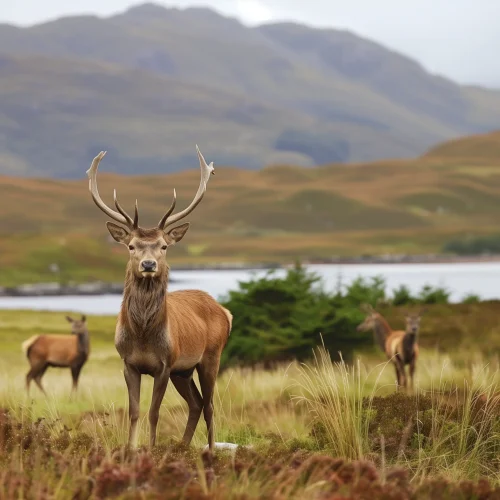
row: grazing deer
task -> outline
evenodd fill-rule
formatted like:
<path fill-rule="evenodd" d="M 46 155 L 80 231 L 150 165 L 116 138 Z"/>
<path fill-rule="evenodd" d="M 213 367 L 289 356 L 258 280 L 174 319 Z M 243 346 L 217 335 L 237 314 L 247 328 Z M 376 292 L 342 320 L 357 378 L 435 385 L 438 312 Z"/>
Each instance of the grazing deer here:
<path fill-rule="evenodd" d="M 115 331 L 115 346 L 124 363 L 124 374 L 129 396 L 129 447 L 136 447 L 141 381 L 141 375 L 146 374 L 154 378 L 153 393 L 149 413 L 150 435 L 150 447 L 155 445 L 159 412 L 169 379 L 188 404 L 189 414 L 183 440 L 186 444 L 190 444 L 202 411 L 207 425 L 209 450 L 213 450 L 214 443 L 213 422 L 213 393 L 219 369 L 221 353 L 227 342 L 232 327 L 232 315 L 208 294 L 198 290 L 167 292 L 169 269 L 166 259 L 167 249 L 181 241 L 189 227 L 189 222 L 170 229 L 166 228 L 190 214 L 203 198 L 210 175 L 214 173 L 213 163 L 208 165 L 197 147 L 202 179 L 192 203 L 182 211 L 172 215 L 176 200 L 175 190 L 172 204 L 155 228 L 149 229 L 141 228 L 138 224 L 138 209 L 136 200 L 134 220 L 129 216 L 119 204 L 114 192 L 114 202 L 118 212 L 108 207 L 99 196 L 97 185 L 97 169 L 105 151 L 96 156 L 87 172 L 89 179 L 89 188 L 95 203 L 102 211 L 125 228 L 111 222 L 106 224 L 111 236 L 118 242 L 127 246 L 129 253 L 122 304 Z M 201 390 L 201 396 L 192 378 L 195 368 L 198 374 Z"/>
<path fill-rule="evenodd" d="M 75 320 L 68 316 L 66 316 L 67 321 L 71 323 L 72 335 L 51 334 L 35 335 L 22 343 L 22 349 L 25 353 L 31 366 L 26 378 L 26 389 L 29 395 L 30 384 L 33 379 L 37 385 L 46 396 L 46 393 L 41 382 L 43 376 L 48 367 L 70 368 L 73 381 L 72 392 L 76 391 L 81 370 L 89 357 L 90 349 L 89 333 L 87 328 L 86 317 L 84 314 L 80 320 Z"/>
<path fill-rule="evenodd" d="M 420 325 L 420 321 L 423 310 L 418 314 L 408 314 L 405 316 L 406 324 L 406 330 L 393 331 L 385 318 L 379 313 L 374 310 L 370 305 L 362 307 L 363 312 L 367 313 L 367 317 L 357 328 L 358 332 L 373 330 L 378 344 L 385 353 L 389 360 L 393 362 L 395 367 L 398 387 L 407 387 L 407 379 L 405 371 L 406 365 L 409 365 L 410 386 L 413 390 L 415 368 L 419 353 L 419 349 L 417 339 Z"/>

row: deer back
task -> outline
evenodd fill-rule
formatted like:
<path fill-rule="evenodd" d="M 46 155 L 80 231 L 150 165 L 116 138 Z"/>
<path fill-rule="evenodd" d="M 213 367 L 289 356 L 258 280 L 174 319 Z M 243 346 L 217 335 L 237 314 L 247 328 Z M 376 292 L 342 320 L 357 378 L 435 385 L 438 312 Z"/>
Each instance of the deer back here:
<path fill-rule="evenodd" d="M 185 369 L 190 368 L 199 362 L 204 356 L 220 356 L 230 334 L 232 318 L 231 314 L 212 297 L 203 291 L 195 290 L 183 290 L 166 294 L 168 307 L 167 312 L 168 323 L 167 328 L 170 346 L 174 363 L 173 369 Z"/>
<path fill-rule="evenodd" d="M 74 335 L 56 335 L 47 334 L 45 335 L 40 335 L 36 342 L 31 347 L 29 353 L 29 359 L 33 361 L 44 361 L 50 364 L 61 366 L 69 366 L 78 355 L 78 338 Z"/>

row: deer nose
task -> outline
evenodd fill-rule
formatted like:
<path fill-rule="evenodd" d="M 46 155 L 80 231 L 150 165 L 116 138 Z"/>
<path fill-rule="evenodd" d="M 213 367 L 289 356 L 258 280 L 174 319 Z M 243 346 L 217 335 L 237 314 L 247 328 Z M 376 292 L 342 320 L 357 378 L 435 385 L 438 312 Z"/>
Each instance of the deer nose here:
<path fill-rule="evenodd" d="M 151 272 L 156 270 L 156 261 L 150 260 L 146 260 L 141 262 L 141 266 L 144 272 Z"/>

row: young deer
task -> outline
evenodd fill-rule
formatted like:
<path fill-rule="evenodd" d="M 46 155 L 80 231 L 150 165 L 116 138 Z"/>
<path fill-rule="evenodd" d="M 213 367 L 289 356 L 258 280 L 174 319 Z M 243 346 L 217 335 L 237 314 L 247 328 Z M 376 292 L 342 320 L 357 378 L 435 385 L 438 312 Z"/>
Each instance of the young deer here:
<path fill-rule="evenodd" d="M 87 328 L 86 317 L 83 315 L 80 320 L 74 320 L 70 317 L 66 316 L 67 321 L 71 323 L 72 335 L 67 335 L 53 334 L 35 335 L 22 343 L 22 349 L 25 353 L 31 366 L 26 378 L 26 388 L 29 395 L 30 382 L 35 379 L 35 383 L 46 396 L 46 393 L 42 385 L 41 380 L 48 367 L 70 368 L 73 381 L 72 392 L 76 391 L 81 370 L 89 357 L 90 349 L 89 333 Z"/>
<path fill-rule="evenodd" d="M 407 379 L 405 371 L 406 365 L 409 365 L 410 384 L 413 389 L 414 376 L 419 350 L 417 339 L 420 324 L 420 320 L 423 310 L 420 314 L 408 315 L 405 316 L 406 324 L 406 330 L 393 331 L 384 317 L 369 305 L 362 308 L 363 312 L 367 313 L 365 320 L 357 327 L 357 331 L 365 331 L 374 330 L 376 341 L 385 353 L 388 359 L 392 361 L 395 367 L 398 387 L 407 387 Z"/>
<path fill-rule="evenodd" d="M 147 229 L 138 226 L 138 209 L 136 200 L 134 220 L 129 216 L 118 203 L 115 190 L 114 202 L 118 212 L 108 207 L 99 196 L 96 179 L 98 166 L 106 152 L 101 152 L 93 161 L 88 172 L 89 186 L 94 202 L 104 213 L 128 229 L 107 221 L 107 227 L 112 237 L 118 242 L 127 246 L 129 253 L 122 304 L 115 331 L 115 346 L 124 363 L 124 374 L 129 396 L 129 447 L 136 447 L 140 397 L 141 375 L 146 374 L 154 378 L 153 392 L 149 415 L 151 447 L 155 445 L 159 412 L 169 379 L 188 404 L 189 414 L 183 440 L 186 444 L 190 443 L 202 411 L 207 425 L 209 450 L 213 450 L 214 443 L 213 424 L 213 394 L 220 363 L 220 357 L 228 339 L 232 324 L 232 314 L 205 292 L 197 290 L 185 290 L 171 293 L 167 292 L 169 268 L 165 258 L 167 249 L 180 241 L 188 230 L 189 222 L 167 230 L 167 227 L 182 219 L 192 212 L 204 196 L 210 175 L 214 173 L 213 162 L 208 166 L 197 147 L 201 173 L 201 181 L 194 199 L 186 209 L 173 215 L 176 198 L 175 190 L 172 204 L 155 228 Z M 201 396 L 192 378 L 195 368 L 198 374 L 201 390 Z"/>

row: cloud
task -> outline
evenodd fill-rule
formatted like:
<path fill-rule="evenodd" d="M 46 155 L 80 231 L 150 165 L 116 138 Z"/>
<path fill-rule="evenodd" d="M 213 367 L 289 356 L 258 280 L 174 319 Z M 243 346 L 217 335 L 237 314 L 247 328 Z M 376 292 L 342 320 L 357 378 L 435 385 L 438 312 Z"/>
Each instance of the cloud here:
<path fill-rule="evenodd" d="M 431 71 L 465 83 L 479 83 L 500 86 L 500 67 L 494 61 L 494 48 L 500 46 L 500 31 L 497 26 L 500 15 L 500 0 L 353 0 L 338 2 L 323 0 L 75 0 L 69 2 L 65 0 L 0 0 L 0 21 L 26 25 L 70 14 L 94 13 L 100 15 L 109 15 L 126 9 L 132 5 L 151 1 L 167 6 L 185 7 L 207 5 L 226 15 L 237 17 L 246 24 L 250 25 L 279 20 L 290 20 L 315 26 L 348 29 L 359 35 L 379 42 L 388 47 L 408 55 L 420 62 Z"/>
<path fill-rule="evenodd" d="M 253 25 L 267 22 L 273 19 L 274 17 L 272 10 L 268 6 L 261 2 L 257 0 L 237 0 L 238 16 L 248 24 Z"/>

